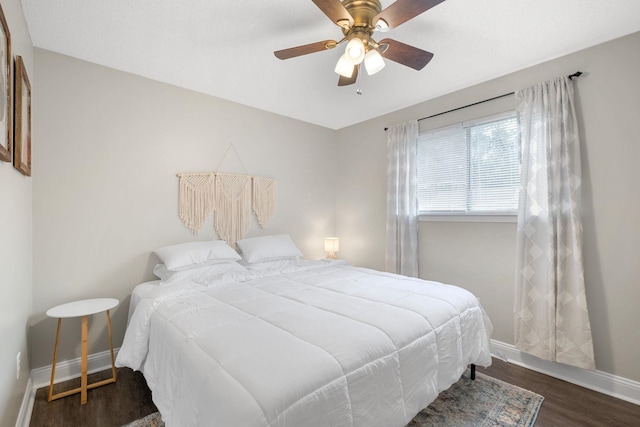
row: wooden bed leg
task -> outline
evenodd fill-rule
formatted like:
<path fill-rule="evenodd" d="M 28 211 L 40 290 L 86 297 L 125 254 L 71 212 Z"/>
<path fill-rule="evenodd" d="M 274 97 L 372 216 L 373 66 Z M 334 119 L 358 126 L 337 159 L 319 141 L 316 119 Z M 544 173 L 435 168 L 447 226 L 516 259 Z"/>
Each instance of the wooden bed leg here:
<path fill-rule="evenodd" d="M 475 364 L 471 364 L 470 367 L 470 376 L 471 380 L 475 380 L 476 376 L 476 366 Z"/>

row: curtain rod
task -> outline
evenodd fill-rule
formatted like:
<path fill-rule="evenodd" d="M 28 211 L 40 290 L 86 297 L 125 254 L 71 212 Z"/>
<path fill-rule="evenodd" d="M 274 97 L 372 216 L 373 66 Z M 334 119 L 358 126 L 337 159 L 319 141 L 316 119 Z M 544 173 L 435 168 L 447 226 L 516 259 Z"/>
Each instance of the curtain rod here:
<path fill-rule="evenodd" d="M 510 96 L 515 94 L 515 92 L 510 92 L 494 97 L 473 103 L 467 105 L 442 112 L 418 119 L 416 121 L 420 121 L 431 118 L 446 114 L 463 109 L 480 104 L 498 99 L 505 97 Z M 578 71 L 566 77 L 570 79 L 576 78 L 584 74 L 580 71 Z M 389 127 L 385 127 L 384 130 L 387 131 Z"/>

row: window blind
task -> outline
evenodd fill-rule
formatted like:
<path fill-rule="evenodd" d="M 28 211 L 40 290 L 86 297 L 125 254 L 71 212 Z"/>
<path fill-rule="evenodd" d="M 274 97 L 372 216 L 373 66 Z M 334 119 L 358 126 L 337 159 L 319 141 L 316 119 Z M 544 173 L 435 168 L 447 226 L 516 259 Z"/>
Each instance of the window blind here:
<path fill-rule="evenodd" d="M 418 201 L 420 214 L 513 214 L 517 213 L 520 169 L 520 148 L 517 118 L 515 113 L 508 114 L 434 130 L 419 136 L 417 157 Z"/>

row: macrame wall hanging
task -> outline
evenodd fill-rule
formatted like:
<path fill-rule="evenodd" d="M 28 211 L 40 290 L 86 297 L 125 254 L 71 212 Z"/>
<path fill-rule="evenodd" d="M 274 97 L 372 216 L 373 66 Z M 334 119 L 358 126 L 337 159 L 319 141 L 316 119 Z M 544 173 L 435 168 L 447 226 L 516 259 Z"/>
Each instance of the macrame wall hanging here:
<path fill-rule="evenodd" d="M 260 226 L 264 229 L 273 217 L 276 210 L 277 190 L 276 180 L 272 178 L 258 177 L 240 174 L 205 172 L 197 173 L 180 173 L 176 175 L 180 178 L 179 191 L 179 216 L 183 223 L 193 234 L 197 234 L 208 217 L 214 213 L 214 228 L 219 238 L 234 246 L 236 241 L 242 239 L 246 234 L 251 224 L 251 215 L 253 211 Z"/>
<path fill-rule="evenodd" d="M 236 241 L 242 239 L 248 230 L 251 223 L 251 199 L 252 195 L 251 186 L 251 177 L 245 175 L 229 174 L 217 174 L 215 182 L 215 198 L 216 208 L 214 216 L 214 227 L 219 238 L 234 246 Z"/>
<path fill-rule="evenodd" d="M 196 173 L 180 173 L 176 175 L 180 178 L 179 191 L 179 216 L 183 223 L 193 234 L 197 234 L 208 217 L 213 213 L 214 217 L 213 225 L 218 237 L 235 247 L 236 241 L 243 238 L 251 225 L 251 214 L 253 209 L 260 227 L 265 228 L 273 217 L 276 209 L 276 180 L 271 178 L 251 176 L 247 174 L 236 174 L 216 172 L 200 172 Z M 242 168 L 246 170 L 235 147 L 231 143 L 225 152 L 217 169 L 219 169 L 229 153 L 233 150 Z"/>
<path fill-rule="evenodd" d="M 215 173 L 193 173 L 191 174 L 179 174 L 179 216 L 183 223 L 192 233 L 196 234 L 201 228 L 207 217 L 213 213 L 214 209 L 214 187 Z"/>
<path fill-rule="evenodd" d="M 273 178 L 257 177 L 253 177 L 253 210 L 255 213 L 259 225 L 264 228 L 272 219 L 276 209 L 276 182 Z"/>

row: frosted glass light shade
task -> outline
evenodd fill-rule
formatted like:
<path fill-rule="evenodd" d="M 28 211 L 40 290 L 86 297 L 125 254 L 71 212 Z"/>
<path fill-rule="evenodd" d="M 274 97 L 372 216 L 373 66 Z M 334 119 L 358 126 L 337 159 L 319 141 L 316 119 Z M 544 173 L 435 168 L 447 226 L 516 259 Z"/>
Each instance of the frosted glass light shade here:
<path fill-rule="evenodd" d="M 365 47 L 363 41 L 357 37 L 353 37 L 348 43 L 345 50 L 345 56 L 347 60 L 351 62 L 352 65 L 360 64 L 363 60 L 365 55 Z"/>
<path fill-rule="evenodd" d="M 385 67 L 385 63 L 380 53 L 375 49 L 371 49 L 366 53 L 364 60 L 365 67 L 368 75 L 373 75 L 381 70 Z"/>
<path fill-rule="evenodd" d="M 335 72 L 342 76 L 346 78 L 351 78 L 354 70 L 354 66 L 351 62 L 347 60 L 345 55 L 342 55 L 339 60 L 335 68 Z"/>
<path fill-rule="evenodd" d="M 326 253 L 327 251 L 327 258 L 334 259 L 338 257 L 334 254 L 339 251 L 339 238 L 335 237 L 327 237 L 324 241 L 324 249 Z"/>

